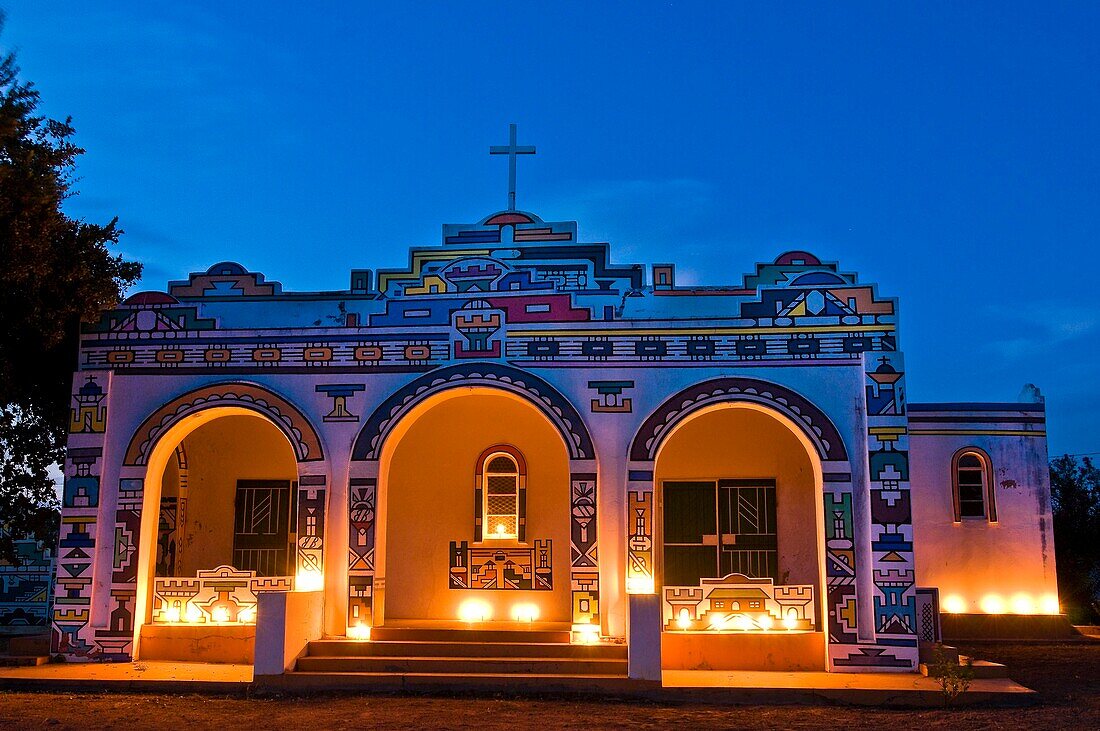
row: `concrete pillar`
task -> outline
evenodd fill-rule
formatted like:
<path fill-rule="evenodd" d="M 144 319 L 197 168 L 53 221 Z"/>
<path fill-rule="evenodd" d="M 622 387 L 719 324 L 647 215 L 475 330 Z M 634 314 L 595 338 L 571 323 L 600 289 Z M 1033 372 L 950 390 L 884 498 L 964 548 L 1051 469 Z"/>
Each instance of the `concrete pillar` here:
<path fill-rule="evenodd" d="M 631 679 L 657 681 L 661 681 L 661 609 L 659 596 L 655 594 L 629 594 L 627 600 L 628 607 L 627 628 L 628 656 L 628 674 Z"/>

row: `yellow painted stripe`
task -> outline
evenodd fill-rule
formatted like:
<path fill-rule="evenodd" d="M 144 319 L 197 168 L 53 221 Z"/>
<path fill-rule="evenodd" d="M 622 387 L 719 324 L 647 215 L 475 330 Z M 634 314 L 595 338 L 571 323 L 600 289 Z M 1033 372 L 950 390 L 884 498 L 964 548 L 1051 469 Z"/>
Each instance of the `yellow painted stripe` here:
<path fill-rule="evenodd" d="M 383 272 L 378 275 L 379 289 L 384 292 L 391 280 L 415 279 L 421 276 L 422 262 L 453 258 L 457 256 L 487 256 L 491 253 L 490 249 L 472 249 L 468 250 L 454 250 L 423 252 L 415 252 L 410 270 L 398 272 Z"/>
<path fill-rule="evenodd" d="M 1045 431 L 1023 430 L 980 430 L 958 429 L 926 430 L 920 429 L 911 429 L 910 435 L 976 435 L 1007 436 L 1043 437 L 1047 434 Z"/>
<path fill-rule="evenodd" d="M 620 330 L 591 329 L 585 330 L 513 330 L 508 333 L 508 337 L 575 336 L 581 337 L 588 336 L 680 335 L 690 335 L 705 334 L 709 335 L 769 333 L 858 332 L 876 332 L 893 333 L 893 326 L 885 325 L 854 325 L 850 326 L 791 327 L 701 328 L 632 329 Z"/>

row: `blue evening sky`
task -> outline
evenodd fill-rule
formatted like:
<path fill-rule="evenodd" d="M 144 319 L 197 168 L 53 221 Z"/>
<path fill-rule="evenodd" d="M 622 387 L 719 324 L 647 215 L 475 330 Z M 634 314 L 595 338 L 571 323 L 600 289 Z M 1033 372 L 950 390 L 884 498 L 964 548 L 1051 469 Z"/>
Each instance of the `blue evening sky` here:
<path fill-rule="evenodd" d="M 1051 452 L 1099 452 L 1100 357 L 1096 248 L 1100 240 L 1100 3 L 519 3 L 394 3 L 252 2 L 169 3 L 0 1 L 9 14 L 0 45 L 17 49 L 25 77 L 38 83 L 47 115 L 73 115 L 82 147 L 80 196 L 67 203 L 69 214 L 95 221 L 121 217 L 124 253 L 147 263 L 143 288 L 156 288 L 219 260 L 235 259 L 296 290 L 347 288 L 349 269 L 401 266 L 409 246 L 438 243 L 441 223 L 475 221 L 506 204 L 506 161 L 487 155 L 487 146 L 506 142 L 508 122 L 518 122 L 521 143 L 538 145 L 538 156 L 520 159 L 519 206 L 550 220 L 578 220 L 583 240 L 609 240 L 619 262 L 675 261 L 680 283 L 725 284 L 788 248 L 806 249 L 880 284 L 880 293 L 899 297 L 910 400 L 1015 400 L 1024 382 L 1036 382 L 1047 396 Z"/>

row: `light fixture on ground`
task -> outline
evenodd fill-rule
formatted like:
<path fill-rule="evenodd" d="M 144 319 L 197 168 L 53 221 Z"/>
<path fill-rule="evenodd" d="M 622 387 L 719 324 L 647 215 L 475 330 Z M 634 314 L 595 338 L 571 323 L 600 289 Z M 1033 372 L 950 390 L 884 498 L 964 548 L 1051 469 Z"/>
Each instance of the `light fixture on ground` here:
<path fill-rule="evenodd" d="M 468 599 L 461 604 L 458 611 L 459 619 L 464 622 L 472 623 L 488 621 L 492 615 L 492 608 L 488 603 L 482 600 L 474 599 Z"/>
<path fill-rule="evenodd" d="M 322 572 L 317 569 L 300 569 L 295 578 L 294 590 L 299 592 L 314 591 L 321 591 L 324 587 L 324 578 Z"/>
<path fill-rule="evenodd" d="M 577 623 L 572 625 L 571 632 L 571 642 L 575 644 L 593 644 L 599 641 L 599 633 L 600 629 L 598 625 Z"/>
<path fill-rule="evenodd" d="M 626 589 L 628 594 L 655 594 L 655 584 L 654 580 L 651 576 L 639 575 L 632 575 L 627 577 L 626 582 Z"/>
<path fill-rule="evenodd" d="M 994 594 L 983 596 L 979 604 L 982 611 L 988 614 L 1002 614 L 1006 613 L 1006 608 L 1004 600 L 1001 596 Z"/>
<path fill-rule="evenodd" d="M 359 622 L 354 625 L 348 627 L 346 634 L 349 639 L 360 641 L 368 641 L 371 637 L 371 627 L 361 622 Z"/>
<path fill-rule="evenodd" d="M 528 623 L 536 621 L 539 615 L 539 609 L 537 605 L 529 603 L 520 603 L 513 606 L 512 611 L 512 617 L 515 621 Z"/>

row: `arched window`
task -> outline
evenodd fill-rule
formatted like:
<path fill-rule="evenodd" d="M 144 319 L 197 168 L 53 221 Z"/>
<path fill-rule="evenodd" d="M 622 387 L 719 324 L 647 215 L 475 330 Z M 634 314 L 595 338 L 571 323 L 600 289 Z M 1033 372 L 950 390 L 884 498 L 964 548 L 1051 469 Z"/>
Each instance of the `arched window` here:
<path fill-rule="evenodd" d="M 992 478 L 993 472 L 990 459 L 984 451 L 976 448 L 964 448 L 955 454 L 952 465 L 952 474 L 955 523 L 967 519 L 983 519 L 993 522 L 997 521 Z"/>
<path fill-rule="evenodd" d="M 485 451 L 479 458 L 476 477 L 475 500 L 475 541 L 492 540 L 525 540 L 526 484 L 526 467 L 521 453 L 511 446 L 497 446 Z"/>

